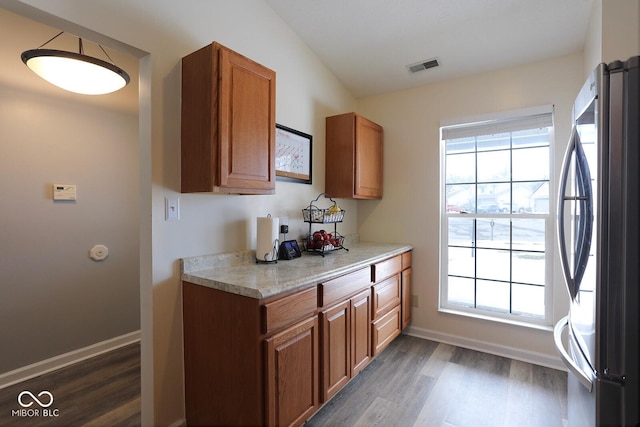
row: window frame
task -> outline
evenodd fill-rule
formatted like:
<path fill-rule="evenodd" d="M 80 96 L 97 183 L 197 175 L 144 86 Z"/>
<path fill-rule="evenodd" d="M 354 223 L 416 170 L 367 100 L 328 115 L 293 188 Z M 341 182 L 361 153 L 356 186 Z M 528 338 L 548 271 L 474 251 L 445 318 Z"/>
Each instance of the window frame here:
<path fill-rule="evenodd" d="M 439 284 L 439 298 L 438 311 L 494 321 L 547 330 L 553 326 L 553 274 L 555 255 L 555 221 L 556 201 L 555 192 L 556 184 L 554 163 L 555 135 L 554 113 L 552 104 L 537 107 L 514 110 L 506 112 L 442 121 L 440 125 L 440 198 L 439 208 L 440 213 Z M 473 213 L 467 218 L 524 219 L 544 219 L 545 229 L 544 243 L 545 247 L 544 298 L 544 314 L 541 318 L 504 312 L 472 307 L 449 303 L 448 298 L 449 239 L 448 218 L 463 218 L 460 213 L 447 212 L 446 158 L 447 159 L 446 141 L 443 135 L 443 129 L 472 123 L 485 122 L 495 122 L 532 116 L 541 114 L 551 114 L 551 129 L 549 133 L 549 157 L 548 161 L 549 173 L 548 183 L 549 193 L 549 213 Z M 513 152 L 513 146 L 509 148 L 510 157 Z M 474 295 L 474 305 L 478 304 L 477 299 Z M 509 183 L 514 182 L 511 175 Z M 513 253 L 511 246 L 508 253 Z M 473 277 L 477 279 L 476 272 Z M 510 281 L 510 286 L 515 282 Z M 475 185 L 479 184 L 476 179 Z"/>

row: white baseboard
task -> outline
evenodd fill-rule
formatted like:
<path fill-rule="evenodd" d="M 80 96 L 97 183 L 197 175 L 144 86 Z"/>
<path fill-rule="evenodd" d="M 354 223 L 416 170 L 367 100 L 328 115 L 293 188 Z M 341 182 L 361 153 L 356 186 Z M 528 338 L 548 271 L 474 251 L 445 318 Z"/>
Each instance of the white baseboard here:
<path fill-rule="evenodd" d="M 0 374 L 0 389 L 7 387 L 12 385 L 47 373 L 119 348 L 140 341 L 140 330 L 129 333 L 63 354 L 29 365 L 4 373 Z"/>
<path fill-rule="evenodd" d="M 443 333 L 431 330 L 409 326 L 404 333 L 408 335 L 457 346 L 509 358 L 555 369 L 564 371 L 568 371 L 566 367 L 562 362 L 559 356 L 555 357 L 547 354 L 529 351 L 471 339 Z"/>

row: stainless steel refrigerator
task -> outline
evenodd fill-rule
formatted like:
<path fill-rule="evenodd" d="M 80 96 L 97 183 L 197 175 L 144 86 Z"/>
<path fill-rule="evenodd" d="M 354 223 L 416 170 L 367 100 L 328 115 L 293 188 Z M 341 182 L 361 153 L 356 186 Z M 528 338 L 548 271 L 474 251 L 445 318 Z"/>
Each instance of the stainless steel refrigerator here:
<path fill-rule="evenodd" d="M 568 425 L 577 427 L 600 426 L 640 426 L 639 364 L 640 314 L 640 57 L 633 57 L 627 60 L 598 65 L 577 96 L 573 109 L 573 130 L 565 156 L 560 180 L 557 225 L 562 268 L 571 303 L 569 313 L 555 327 L 554 335 L 556 347 L 568 369 Z"/>

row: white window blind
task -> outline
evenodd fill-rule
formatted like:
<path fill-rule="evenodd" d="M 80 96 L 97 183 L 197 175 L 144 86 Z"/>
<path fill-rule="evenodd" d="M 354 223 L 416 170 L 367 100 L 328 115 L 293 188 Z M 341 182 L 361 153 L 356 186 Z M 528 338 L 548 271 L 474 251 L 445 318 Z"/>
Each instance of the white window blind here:
<path fill-rule="evenodd" d="M 533 129 L 551 127 L 553 123 L 552 111 L 547 112 L 549 113 L 544 113 L 527 116 L 496 120 L 492 120 L 442 127 L 442 139 L 447 140 L 505 133 L 520 130 Z"/>

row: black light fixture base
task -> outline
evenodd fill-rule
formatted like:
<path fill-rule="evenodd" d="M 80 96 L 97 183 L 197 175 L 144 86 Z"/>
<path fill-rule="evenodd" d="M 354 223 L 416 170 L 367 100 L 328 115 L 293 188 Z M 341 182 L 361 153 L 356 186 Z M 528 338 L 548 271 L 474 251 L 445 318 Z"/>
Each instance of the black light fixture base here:
<path fill-rule="evenodd" d="M 96 95 L 109 93 L 120 89 L 130 83 L 131 79 L 126 71 L 115 65 L 102 46 L 98 45 L 111 62 L 85 55 L 81 38 L 78 38 L 78 53 L 74 52 L 52 49 L 43 49 L 42 47 L 64 33 L 60 32 L 54 37 L 36 49 L 24 51 L 21 55 L 22 61 L 33 71 L 47 81 L 65 90 L 82 94 Z"/>

